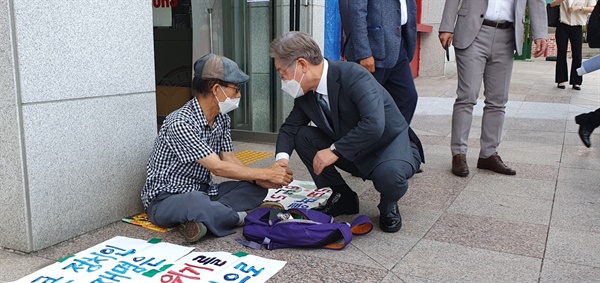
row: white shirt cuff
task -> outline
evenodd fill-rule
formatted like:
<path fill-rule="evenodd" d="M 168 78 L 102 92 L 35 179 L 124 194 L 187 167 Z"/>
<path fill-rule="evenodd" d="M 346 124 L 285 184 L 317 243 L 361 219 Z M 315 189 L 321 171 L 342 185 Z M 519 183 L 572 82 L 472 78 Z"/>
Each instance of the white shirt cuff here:
<path fill-rule="evenodd" d="M 277 153 L 275 159 L 276 161 L 280 159 L 285 159 L 289 161 L 290 155 L 284 152 L 280 152 L 282 153 Z"/>

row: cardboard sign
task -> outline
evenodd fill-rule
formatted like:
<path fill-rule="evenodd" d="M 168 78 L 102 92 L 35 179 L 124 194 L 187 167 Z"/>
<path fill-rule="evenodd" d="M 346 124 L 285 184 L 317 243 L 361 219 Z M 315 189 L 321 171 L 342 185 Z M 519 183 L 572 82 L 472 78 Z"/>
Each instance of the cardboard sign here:
<path fill-rule="evenodd" d="M 332 190 L 328 187 L 322 188 L 317 188 L 314 182 L 306 181 L 297 181 L 295 180 L 287 186 L 277 189 L 270 189 L 264 201 L 267 202 L 277 202 L 283 205 L 285 209 L 296 208 L 304 208 L 308 209 L 317 207 L 325 204 L 327 200 L 332 194 Z"/>
<path fill-rule="evenodd" d="M 274 260 L 248 255 L 244 253 L 234 254 L 223 252 L 204 253 L 200 252 L 189 253 L 195 248 L 167 243 L 163 243 L 155 239 L 148 241 L 118 236 L 73 255 L 68 256 L 49 266 L 13 282 L 20 283 L 65 283 L 84 282 L 88 283 L 115 282 L 242 282 L 250 283 L 264 282 L 280 270 L 287 262 Z"/>

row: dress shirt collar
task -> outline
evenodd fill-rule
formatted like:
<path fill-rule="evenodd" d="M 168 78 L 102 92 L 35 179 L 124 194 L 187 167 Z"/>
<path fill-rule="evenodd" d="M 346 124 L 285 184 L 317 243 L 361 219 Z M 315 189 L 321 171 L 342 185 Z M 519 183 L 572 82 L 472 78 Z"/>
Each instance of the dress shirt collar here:
<path fill-rule="evenodd" d="M 315 91 L 322 94 L 324 96 L 322 97 L 328 98 L 327 81 L 328 67 L 328 63 L 327 59 L 324 59 L 324 63 L 323 70 L 320 81 Z M 327 101 L 329 100 L 327 99 L 326 99 Z"/>

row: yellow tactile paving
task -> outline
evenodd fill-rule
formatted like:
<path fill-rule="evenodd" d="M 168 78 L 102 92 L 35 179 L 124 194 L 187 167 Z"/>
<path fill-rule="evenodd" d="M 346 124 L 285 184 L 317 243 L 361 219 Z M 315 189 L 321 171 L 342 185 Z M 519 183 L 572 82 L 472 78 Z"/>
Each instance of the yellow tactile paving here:
<path fill-rule="evenodd" d="M 254 151 L 249 150 L 245 150 L 234 154 L 244 164 L 247 165 L 255 162 L 268 157 L 274 156 L 274 154 L 273 153 Z"/>

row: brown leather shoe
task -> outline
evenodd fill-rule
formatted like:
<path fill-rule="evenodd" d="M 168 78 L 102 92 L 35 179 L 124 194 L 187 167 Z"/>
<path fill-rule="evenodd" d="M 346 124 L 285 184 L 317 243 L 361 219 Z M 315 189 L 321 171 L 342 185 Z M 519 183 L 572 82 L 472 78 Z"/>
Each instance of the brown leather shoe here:
<path fill-rule="evenodd" d="M 486 158 L 480 158 L 478 159 L 477 168 L 481 169 L 490 170 L 501 174 L 510 175 L 516 175 L 516 171 L 505 165 L 502 160 L 498 154 L 496 154 Z"/>
<path fill-rule="evenodd" d="M 452 173 L 457 176 L 464 177 L 468 176 L 469 172 L 468 166 L 466 160 L 466 155 L 462 154 L 458 154 L 453 156 L 452 163 Z"/>

